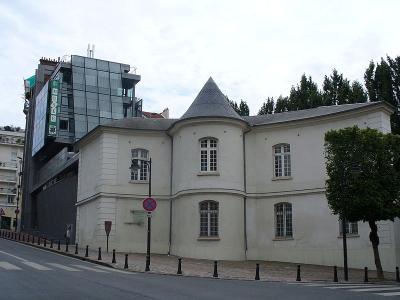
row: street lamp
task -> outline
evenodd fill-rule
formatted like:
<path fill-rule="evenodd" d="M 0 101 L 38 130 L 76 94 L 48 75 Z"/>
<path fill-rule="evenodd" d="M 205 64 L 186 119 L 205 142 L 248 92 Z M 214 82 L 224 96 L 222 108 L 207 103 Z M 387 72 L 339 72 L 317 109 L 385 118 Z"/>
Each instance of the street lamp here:
<path fill-rule="evenodd" d="M 15 232 L 19 231 L 18 230 L 18 221 L 19 207 L 19 203 L 21 184 L 21 179 L 23 172 L 22 173 L 21 168 L 22 159 L 21 157 L 17 157 L 19 160 L 19 169 L 18 176 L 17 193 L 16 201 L 15 218 L 16 222 L 15 227 Z"/>
<path fill-rule="evenodd" d="M 150 157 L 149 160 L 139 159 L 132 159 L 132 161 L 130 169 L 133 170 L 139 171 L 141 168 L 142 164 L 143 164 L 148 167 L 148 174 L 149 178 L 148 183 L 148 196 L 150 199 L 151 195 L 151 185 L 152 175 L 151 177 L 152 161 Z M 151 212 L 148 212 L 147 215 L 147 241 L 146 262 L 146 266 L 145 271 L 150 271 L 150 259 L 151 237 Z"/>
<path fill-rule="evenodd" d="M 347 228 L 346 224 L 347 220 L 346 221 L 347 207 L 347 199 L 348 195 L 346 192 L 344 195 L 343 207 L 341 215 L 342 228 L 343 248 L 343 258 L 344 276 L 344 280 L 348 282 L 348 267 L 347 246 L 347 231 L 346 233 Z M 349 168 L 346 167 L 342 169 L 342 192 L 347 191 L 349 184 L 347 174 L 348 176 L 347 172 Z M 354 163 L 352 163 L 350 167 L 350 172 L 354 174 L 356 173 L 360 173 L 361 172 L 359 166 Z"/>

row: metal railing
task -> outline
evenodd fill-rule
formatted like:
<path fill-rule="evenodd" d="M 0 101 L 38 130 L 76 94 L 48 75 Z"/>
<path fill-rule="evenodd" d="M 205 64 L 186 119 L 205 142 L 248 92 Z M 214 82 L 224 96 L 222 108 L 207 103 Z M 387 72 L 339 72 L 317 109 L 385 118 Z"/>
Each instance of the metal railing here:
<path fill-rule="evenodd" d="M 0 187 L 0 193 L 10 195 L 16 195 L 16 188 L 6 188 Z"/>
<path fill-rule="evenodd" d="M 0 181 L 6 181 L 15 182 L 17 181 L 17 177 L 15 176 L 0 175 Z"/>
<path fill-rule="evenodd" d="M 13 168 L 17 168 L 17 163 L 15 162 L 8 162 L 0 161 L 0 167 Z"/>
<path fill-rule="evenodd" d="M 23 145 L 24 143 L 24 139 L 22 138 L 14 138 L 2 135 L 0 135 L 0 143 L 6 144 L 19 145 Z"/>

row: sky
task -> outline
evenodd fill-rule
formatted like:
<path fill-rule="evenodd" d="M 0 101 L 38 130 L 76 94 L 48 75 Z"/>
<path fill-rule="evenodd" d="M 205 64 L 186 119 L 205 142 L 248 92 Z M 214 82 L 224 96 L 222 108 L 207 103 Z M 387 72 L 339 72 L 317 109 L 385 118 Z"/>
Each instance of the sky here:
<path fill-rule="evenodd" d="M 118 0 L 74 1 L 40 0 L 34 1 L 0 0 L 0 121 L 0 125 L 12 125 L 24 127 L 25 119 L 23 112 L 23 79 L 32 76 L 41 57 L 55 58 L 70 54 L 85 55 L 88 43 L 95 45 L 94 57 L 129 64 L 136 67 L 141 80 L 136 87 L 136 96 L 143 99 L 143 110 L 160 112 L 168 106 L 171 118 L 179 118 L 190 105 L 208 78 L 212 76 L 222 92 L 232 100 L 238 101 L 242 99 L 249 104 L 251 116 L 256 114 L 266 98 L 288 95 L 291 87 L 298 83 L 302 74 L 310 75 L 321 87 L 324 76 L 331 74 L 333 67 L 350 80 L 363 81 L 363 74 L 370 61 L 376 61 L 387 55 L 394 57 L 400 55 L 400 41 L 398 37 L 400 1 L 396 0 L 299 1 L 295 0 L 257 1 L 216 0 L 126 1 Z"/>

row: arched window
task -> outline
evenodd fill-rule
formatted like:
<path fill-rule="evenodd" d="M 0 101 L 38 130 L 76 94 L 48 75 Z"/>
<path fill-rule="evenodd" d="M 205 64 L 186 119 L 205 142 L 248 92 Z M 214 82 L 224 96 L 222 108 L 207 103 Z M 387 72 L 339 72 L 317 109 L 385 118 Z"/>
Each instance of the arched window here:
<path fill-rule="evenodd" d="M 274 162 L 274 177 L 290 177 L 291 175 L 291 164 L 290 149 L 290 145 L 288 144 L 280 144 L 273 146 Z"/>
<path fill-rule="evenodd" d="M 292 204 L 290 203 L 277 203 L 279 204 L 275 204 L 275 226 L 276 230 L 275 235 L 278 238 L 290 238 L 293 236 L 292 219 Z"/>
<path fill-rule="evenodd" d="M 148 179 L 148 175 L 149 165 L 147 162 L 149 159 L 149 151 L 145 149 L 141 149 L 137 148 L 136 149 L 132 149 L 132 160 L 134 159 L 138 161 L 139 167 L 140 168 L 131 168 L 131 180 L 136 181 L 147 181 Z"/>
<path fill-rule="evenodd" d="M 215 201 L 203 201 L 199 203 L 200 209 L 200 237 L 218 237 L 218 221 L 219 203 Z"/>
<path fill-rule="evenodd" d="M 216 172 L 217 170 L 217 139 L 213 138 L 204 138 L 200 140 L 200 171 L 203 172 Z"/>

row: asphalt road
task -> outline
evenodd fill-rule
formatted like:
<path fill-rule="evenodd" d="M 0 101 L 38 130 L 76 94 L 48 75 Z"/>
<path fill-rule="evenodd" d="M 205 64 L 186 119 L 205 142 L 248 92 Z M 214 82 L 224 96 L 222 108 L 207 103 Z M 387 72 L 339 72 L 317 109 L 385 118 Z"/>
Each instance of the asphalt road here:
<path fill-rule="evenodd" d="M 325 299 L 400 299 L 400 285 L 367 285 L 353 286 L 340 284 L 336 285 L 323 283 L 319 284 L 294 284 L 273 282 L 228 280 L 135 273 L 126 272 L 105 267 L 24 245 L 8 240 L 0 239 L 0 299 L 58 299 L 108 299 L 208 299 Z M 380 293 L 386 296 L 377 295 Z"/>

